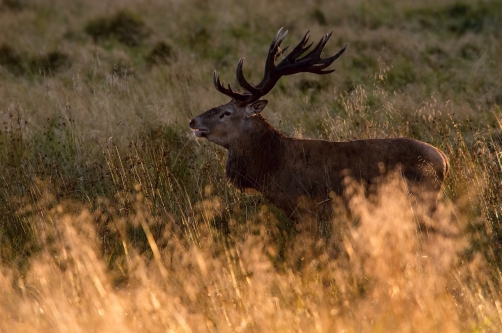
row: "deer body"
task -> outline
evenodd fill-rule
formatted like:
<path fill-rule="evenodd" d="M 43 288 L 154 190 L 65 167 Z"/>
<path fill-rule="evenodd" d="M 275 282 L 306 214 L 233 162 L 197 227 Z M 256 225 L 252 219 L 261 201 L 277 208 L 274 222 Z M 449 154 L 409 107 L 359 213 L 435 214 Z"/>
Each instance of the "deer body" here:
<path fill-rule="evenodd" d="M 395 171 L 400 172 L 412 193 L 418 196 L 432 208 L 438 196 L 443 181 L 448 171 L 448 163 L 445 155 L 438 149 L 426 143 L 407 138 L 374 139 L 343 142 L 334 142 L 322 140 L 306 140 L 286 137 L 270 125 L 262 115 L 256 113 L 248 117 L 233 101 L 228 104 L 209 111 L 193 119 L 191 125 L 198 128 L 217 128 L 218 140 L 212 140 L 211 131 L 205 132 L 202 136 L 228 149 L 226 172 L 227 179 L 240 190 L 251 188 L 259 191 L 272 203 L 284 211 L 289 218 L 298 219 L 306 210 L 312 210 L 330 203 L 330 193 L 342 196 L 347 184 L 344 180 L 348 177 L 369 189 L 380 181 L 388 172 Z M 237 129 L 232 122 L 222 122 L 217 126 L 209 123 L 211 118 L 222 119 L 226 117 L 235 117 L 246 124 Z M 231 132 L 239 131 L 235 138 L 230 134 L 228 141 L 221 142 L 221 134 L 225 129 Z M 232 114 L 219 118 L 229 107 L 233 110 Z"/>
<path fill-rule="evenodd" d="M 280 29 L 271 45 L 266 63 L 264 79 L 255 87 L 246 81 L 242 73 L 242 58 L 237 66 L 237 80 L 250 93 L 237 93 L 221 84 L 215 73 L 212 79 L 217 90 L 233 98 L 229 103 L 211 109 L 192 119 L 189 124 L 197 137 L 204 137 L 228 150 L 226 173 L 227 179 L 240 190 L 250 188 L 258 190 L 272 203 L 284 211 L 289 218 L 297 219 L 306 211 L 315 211 L 329 204 L 331 192 L 342 197 L 348 185 L 348 177 L 370 191 L 390 172 L 399 172 L 406 182 L 409 192 L 428 207 L 429 211 L 433 210 L 444 179 L 448 172 L 448 162 L 444 153 L 429 144 L 408 138 L 373 139 L 342 142 L 334 142 L 322 140 L 305 140 L 286 137 L 271 126 L 261 114 L 268 101 L 258 99 L 272 89 L 281 76 L 302 72 L 325 74 L 333 71 L 322 71 L 344 52 L 345 48 L 330 58 L 320 59 L 321 52 L 330 35 L 324 36 L 314 49 L 302 58 L 298 59 L 310 46 L 305 47 L 309 33 L 277 67 L 274 62 L 285 52 L 278 47 L 286 35 L 280 36 Z"/>

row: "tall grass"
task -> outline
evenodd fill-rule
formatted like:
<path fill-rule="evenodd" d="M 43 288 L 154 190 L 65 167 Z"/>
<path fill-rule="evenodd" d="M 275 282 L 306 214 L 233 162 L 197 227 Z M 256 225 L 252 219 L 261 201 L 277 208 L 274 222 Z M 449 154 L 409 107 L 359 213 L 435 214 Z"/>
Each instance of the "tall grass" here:
<path fill-rule="evenodd" d="M 4 1 L 0 3 L 0 171 L 0 332 L 158 331 L 191 332 L 351 332 L 384 331 L 407 332 L 499 332 L 502 328 L 501 282 L 502 206 L 502 104 L 499 58 L 502 6 L 496 1 L 372 1 L 306 1 L 236 3 L 226 0 L 187 2 L 144 1 L 98 2 L 36 1 Z M 277 128 L 291 136 L 338 140 L 407 136 L 434 144 L 449 156 L 451 167 L 437 212 L 430 221 L 441 232 L 427 233 L 417 231 L 423 219 L 413 212 L 398 180 L 391 178 L 375 197 L 366 198 L 354 187 L 347 211 L 334 200 L 336 214 L 315 227 L 304 221 L 294 225 L 257 193 L 239 193 L 224 178 L 225 150 L 192 137 L 186 124 L 191 117 L 227 100 L 212 88 L 211 73 L 214 68 L 235 87 L 234 72 L 238 57 L 246 56 L 244 72 L 253 82 L 258 80 L 270 40 L 281 25 L 289 29 L 288 43 L 294 44 L 310 28 L 313 40 L 333 29 L 325 54 L 334 53 L 346 42 L 349 48 L 334 66 L 338 71 L 328 76 L 299 75 L 283 79 L 267 98 L 271 101 L 264 114 Z"/>

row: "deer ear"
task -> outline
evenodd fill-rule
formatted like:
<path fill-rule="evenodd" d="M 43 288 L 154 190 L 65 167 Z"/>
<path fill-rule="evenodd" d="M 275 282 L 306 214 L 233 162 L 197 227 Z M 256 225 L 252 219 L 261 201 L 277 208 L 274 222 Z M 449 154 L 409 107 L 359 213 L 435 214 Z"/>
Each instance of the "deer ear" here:
<path fill-rule="evenodd" d="M 253 114 L 258 114 L 264 109 L 268 102 L 268 100 L 259 100 L 247 106 L 246 107 L 246 115 L 249 117 L 255 115 Z"/>

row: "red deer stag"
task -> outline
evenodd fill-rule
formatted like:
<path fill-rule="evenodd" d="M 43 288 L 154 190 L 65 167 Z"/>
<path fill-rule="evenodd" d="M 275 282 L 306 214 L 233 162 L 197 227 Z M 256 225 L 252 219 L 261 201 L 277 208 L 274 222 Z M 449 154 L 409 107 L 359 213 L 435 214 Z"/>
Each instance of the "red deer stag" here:
<path fill-rule="evenodd" d="M 243 77 L 243 58 L 238 61 L 236 74 L 239 84 L 249 92 L 239 93 L 223 86 L 218 76 L 213 71 L 213 84 L 218 91 L 232 98 L 229 103 L 211 109 L 192 119 L 189 124 L 196 137 L 204 137 L 216 144 L 228 149 L 228 160 L 226 166 L 226 176 L 233 185 L 242 190 L 249 188 L 258 190 L 272 203 L 281 209 L 292 219 L 298 219 L 307 207 L 329 206 L 330 192 L 343 197 L 346 184 L 344 179 L 347 175 L 370 190 L 388 171 L 398 171 L 406 181 L 410 193 L 426 204 L 429 211 L 433 210 L 449 167 L 445 154 L 432 145 L 409 138 L 368 139 L 345 142 L 333 142 L 321 140 L 308 140 L 286 137 L 269 124 L 261 113 L 269 101 L 259 99 L 268 93 L 282 76 L 303 72 L 327 74 L 335 70 L 324 70 L 344 53 L 346 46 L 330 58 L 321 58 L 321 54 L 332 33 L 323 36 L 316 46 L 306 54 L 312 45 L 308 45 L 309 31 L 294 49 L 276 66 L 276 61 L 281 57 L 288 47 L 281 50 L 280 46 L 287 33 L 281 35 L 282 27 L 271 43 L 265 65 L 264 79 L 254 87 Z M 314 205 L 305 204 L 306 200 Z"/>

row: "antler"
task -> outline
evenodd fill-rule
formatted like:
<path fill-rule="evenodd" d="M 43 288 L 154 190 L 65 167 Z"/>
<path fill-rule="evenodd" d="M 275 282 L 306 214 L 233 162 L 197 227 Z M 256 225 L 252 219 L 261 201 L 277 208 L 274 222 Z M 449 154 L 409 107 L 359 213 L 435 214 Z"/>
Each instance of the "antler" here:
<path fill-rule="evenodd" d="M 346 45 L 336 54 L 328 58 L 321 58 L 321 54 L 327 42 L 331 36 L 332 32 L 323 36 L 315 47 L 300 59 L 299 57 L 304 54 L 314 43 L 307 44 L 310 37 L 308 30 L 297 46 L 277 65 L 274 64 L 290 46 L 286 46 L 283 50 L 279 47 L 289 31 L 287 31 L 281 35 L 282 27 L 277 33 L 270 46 L 268 56 L 266 60 L 264 77 L 258 85 L 254 86 L 249 83 L 245 78 L 243 72 L 243 66 L 244 58 L 240 58 L 236 72 L 236 76 L 240 86 L 248 91 L 244 93 L 234 92 L 231 87 L 225 88 L 215 70 L 213 73 L 213 82 L 216 89 L 220 92 L 234 99 L 241 105 L 251 104 L 268 93 L 282 76 L 303 72 L 308 72 L 323 75 L 336 71 L 334 70 L 324 70 L 343 54 L 348 45 Z"/>

